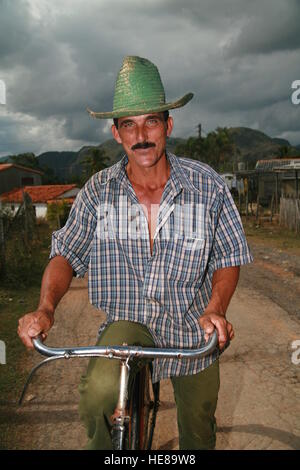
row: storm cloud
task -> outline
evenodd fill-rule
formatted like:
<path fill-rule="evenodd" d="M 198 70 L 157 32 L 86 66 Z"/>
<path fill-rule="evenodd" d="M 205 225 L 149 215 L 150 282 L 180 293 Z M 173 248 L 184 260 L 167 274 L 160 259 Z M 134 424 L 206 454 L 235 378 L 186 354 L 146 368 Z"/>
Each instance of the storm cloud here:
<path fill-rule="evenodd" d="M 114 82 L 125 55 L 138 55 L 150 59 L 158 66 L 165 88 L 168 101 L 174 100 L 191 91 L 195 94 L 194 99 L 185 107 L 173 113 L 175 121 L 174 135 L 184 137 L 195 135 L 197 123 L 201 122 L 205 133 L 219 126 L 244 126 L 256 128 L 272 136 L 287 138 L 294 144 L 300 144 L 300 107 L 291 103 L 292 82 L 300 78 L 300 38 L 298 27 L 300 20 L 300 0 L 143 0 L 63 0 L 0 0 L 0 79 L 4 80 L 7 92 L 6 105 L 0 105 L 0 155 L 30 151 L 38 154 L 47 150 L 76 150 L 87 144 L 96 145 L 110 137 L 110 121 L 93 120 L 86 111 L 87 106 L 96 111 L 108 111 L 112 109 Z"/>

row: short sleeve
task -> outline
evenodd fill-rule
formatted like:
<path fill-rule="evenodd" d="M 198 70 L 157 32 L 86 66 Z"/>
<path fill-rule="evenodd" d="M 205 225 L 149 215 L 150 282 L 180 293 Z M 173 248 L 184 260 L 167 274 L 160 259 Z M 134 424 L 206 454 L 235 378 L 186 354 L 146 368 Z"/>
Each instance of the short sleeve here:
<path fill-rule="evenodd" d="M 87 270 L 89 265 L 90 252 L 96 226 L 96 216 L 87 206 L 84 200 L 85 194 L 83 188 L 78 194 L 74 202 L 65 226 L 58 230 L 52 233 L 52 238 L 51 251 L 49 257 L 50 259 L 59 255 L 67 259 L 75 272 L 77 277 L 83 277 Z"/>
<path fill-rule="evenodd" d="M 252 262 L 253 258 L 248 245 L 239 213 L 227 185 L 225 185 L 220 208 L 216 217 L 217 218 L 210 262 L 210 268 L 214 271 L 221 268 L 243 265 Z"/>

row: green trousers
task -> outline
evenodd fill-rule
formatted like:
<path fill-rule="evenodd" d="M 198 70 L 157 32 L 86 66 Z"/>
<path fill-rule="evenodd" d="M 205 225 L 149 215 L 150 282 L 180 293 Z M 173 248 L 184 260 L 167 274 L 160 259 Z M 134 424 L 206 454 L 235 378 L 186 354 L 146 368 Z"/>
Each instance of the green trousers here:
<path fill-rule="evenodd" d="M 216 441 L 216 421 L 214 416 L 217 403 L 219 387 L 219 364 L 216 360 L 211 366 L 197 374 L 187 376 L 171 377 L 177 409 L 177 419 L 179 434 L 179 446 L 181 450 L 204 449 L 214 449 Z M 110 360 L 103 358 L 91 358 L 86 373 L 82 377 L 78 388 L 80 393 L 79 414 L 87 430 L 88 441 L 86 449 L 113 449 L 110 435 L 111 427 L 110 418 L 115 408 L 118 398 L 120 364 L 119 360 Z M 154 343 L 151 335 L 146 327 L 141 324 L 127 321 L 119 321 L 109 325 L 102 333 L 96 345 L 114 345 L 126 343 L 130 345 L 140 345 L 146 347 L 153 347 Z M 133 367 L 133 373 L 137 371 L 142 362 Z"/>

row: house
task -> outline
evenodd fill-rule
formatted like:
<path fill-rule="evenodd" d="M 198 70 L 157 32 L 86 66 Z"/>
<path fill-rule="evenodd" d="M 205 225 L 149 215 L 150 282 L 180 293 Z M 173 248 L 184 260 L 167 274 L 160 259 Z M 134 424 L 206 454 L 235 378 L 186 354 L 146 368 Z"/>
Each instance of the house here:
<path fill-rule="evenodd" d="M 9 191 L 15 188 L 20 188 L 26 186 L 34 186 L 42 184 L 42 178 L 43 172 L 34 169 L 11 163 L 2 163 L 0 166 L 0 195 Z"/>
<path fill-rule="evenodd" d="M 295 198 L 299 198 L 300 192 L 299 193 L 300 185 L 300 158 L 298 161 L 292 160 L 286 164 L 281 166 L 275 167 L 274 170 L 277 173 L 279 173 L 281 181 L 281 195 L 284 197 Z"/>
<path fill-rule="evenodd" d="M 47 216 L 47 208 L 49 204 L 65 200 L 68 204 L 72 204 L 76 196 L 80 190 L 75 184 L 67 184 L 65 185 L 52 185 L 26 186 L 23 188 L 17 188 L 1 195 L 0 199 L 3 209 L 8 209 L 16 213 L 23 202 L 23 191 L 27 193 L 31 198 L 32 204 L 35 209 L 36 217 L 43 218 Z"/>
<path fill-rule="evenodd" d="M 258 178 L 258 192 L 261 203 L 268 204 L 271 200 L 274 193 L 279 199 L 284 187 L 288 187 L 287 180 L 289 183 L 290 187 L 296 188 L 296 172 L 290 172 L 288 168 L 292 169 L 295 165 L 299 165 L 300 157 L 293 157 L 289 158 L 264 160 L 258 160 L 255 168 Z M 300 176 L 300 172 L 298 172 L 297 181 Z"/>
<path fill-rule="evenodd" d="M 277 208 L 281 194 L 294 194 L 298 193 L 300 174 L 300 156 L 296 157 L 290 157 L 290 158 L 262 160 L 257 161 L 255 169 L 251 170 L 237 171 L 236 173 L 238 184 L 243 181 L 243 183 L 247 182 L 246 188 L 250 189 L 252 194 L 249 196 L 255 201 L 259 195 L 259 204 L 266 207 L 270 205 L 273 197 L 275 198 L 276 206 Z"/>

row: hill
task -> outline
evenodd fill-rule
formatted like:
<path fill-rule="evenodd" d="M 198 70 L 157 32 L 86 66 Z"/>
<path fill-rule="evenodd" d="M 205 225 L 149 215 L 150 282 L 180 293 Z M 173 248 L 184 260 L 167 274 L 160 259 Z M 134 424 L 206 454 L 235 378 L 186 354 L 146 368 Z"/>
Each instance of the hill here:
<path fill-rule="evenodd" d="M 291 146 L 289 142 L 285 139 L 273 138 L 260 131 L 244 127 L 237 127 L 233 128 L 229 128 L 228 130 L 231 137 L 236 146 L 238 156 L 238 160 L 243 162 L 248 163 L 249 167 L 254 167 L 257 160 L 260 160 L 274 158 L 279 158 L 287 155 L 292 156 L 299 154 L 299 150 L 295 147 Z"/>
<path fill-rule="evenodd" d="M 48 152 L 44 152 L 37 157 L 39 161 L 39 165 L 42 169 L 45 168 L 49 168 L 52 170 L 55 177 L 58 181 L 65 182 L 69 181 L 72 177 L 73 173 L 73 167 L 77 157 L 77 152 L 67 151 L 52 151 Z"/>
<path fill-rule="evenodd" d="M 232 161 L 237 160 L 245 163 L 249 168 L 253 168 L 257 160 L 299 155 L 300 145 L 293 147 L 287 140 L 278 138 L 273 138 L 260 131 L 254 129 L 243 127 L 233 127 L 227 129 L 235 146 L 235 155 L 232 155 Z M 72 182 L 79 178 L 82 173 L 83 169 L 82 161 L 84 160 L 91 149 L 96 148 L 104 149 L 108 158 L 108 166 L 112 165 L 120 159 L 124 152 L 122 146 L 113 139 L 109 139 L 97 146 L 85 146 L 77 151 L 55 151 L 45 152 L 37 156 L 41 170 L 48 170 L 54 179 L 50 182 L 68 183 Z M 167 149 L 174 152 L 177 145 L 186 143 L 186 139 L 170 137 L 167 141 Z M 0 162 L 11 161 L 10 156 L 0 158 Z"/>
<path fill-rule="evenodd" d="M 124 153 L 123 147 L 113 139 L 110 139 L 97 146 L 84 146 L 77 152 L 46 152 L 38 156 L 40 168 L 48 168 L 52 169 L 56 178 L 61 182 L 67 182 L 71 181 L 75 178 L 79 177 L 82 172 L 82 162 L 86 157 L 91 149 L 96 148 L 104 149 L 108 158 L 108 166 L 115 164 L 121 157 Z M 169 138 L 167 141 L 167 149 L 173 152 L 176 146 L 179 142 L 184 141 L 184 139 L 176 138 Z"/>

